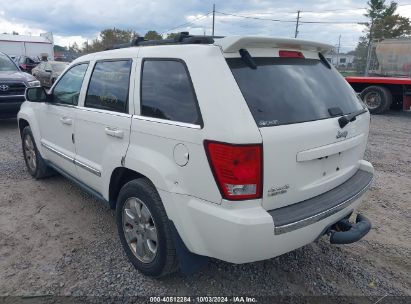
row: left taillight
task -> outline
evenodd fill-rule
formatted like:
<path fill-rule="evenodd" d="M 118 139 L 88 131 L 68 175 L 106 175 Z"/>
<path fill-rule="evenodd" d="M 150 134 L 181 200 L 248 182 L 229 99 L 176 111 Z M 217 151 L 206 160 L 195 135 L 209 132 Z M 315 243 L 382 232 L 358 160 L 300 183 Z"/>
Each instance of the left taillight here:
<path fill-rule="evenodd" d="M 205 141 L 205 147 L 208 159 L 217 184 L 223 197 L 228 200 L 236 200 L 257 199 L 262 197 L 262 171 L 263 165 L 262 144 L 242 145 L 236 145 L 211 141 Z"/>

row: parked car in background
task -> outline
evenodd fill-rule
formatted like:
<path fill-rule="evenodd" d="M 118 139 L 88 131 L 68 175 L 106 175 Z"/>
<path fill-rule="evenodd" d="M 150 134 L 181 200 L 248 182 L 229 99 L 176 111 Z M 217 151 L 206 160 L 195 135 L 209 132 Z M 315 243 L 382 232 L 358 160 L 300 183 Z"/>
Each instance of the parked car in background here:
<path fill-rule="evenodd" d="M 12 59 L 0 51 L 0 118 L 6 118 L 15 117 L 25 99 L 25 91 L 27 87 L 39 86 L 40 82 L 35 79 L 32 75 L 21 71 Z"/>
<path fill-rule="evenodd" d="M 28 56 L 23 55 L 15 58 L 14 60 L 22 71 L 29 73 L 31 73 L 32 69 L 37 66 L 40 62 L 40 60 L 36 58 L 32 57 L 28 57 Z"/>
<path fill-rule="evenodd" d="M 46 62 L 42 62 L 32 70 L 32 75 L 36 77 L 40 82 L 42 86 L 49 87 L 51 87 L 55 81 L 61 74 L 68 65 L 69 63 L 65 62 L 55 61 L 48 61 Z"/>

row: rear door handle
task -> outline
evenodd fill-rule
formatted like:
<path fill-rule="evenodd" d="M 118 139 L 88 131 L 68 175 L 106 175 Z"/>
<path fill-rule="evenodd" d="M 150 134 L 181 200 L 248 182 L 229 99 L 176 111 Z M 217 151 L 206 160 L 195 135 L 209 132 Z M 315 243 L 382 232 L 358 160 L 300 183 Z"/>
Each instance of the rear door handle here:
<path fill-rule="evenodd" d="M 68 125 L 72 125 L 72 119 L 65 117 L 61 117 L 60 120 L 62 123 Z"/>
<path fill-rule="evenodd" d="M 116 128 L 106 127 L 105 129 L 105 133 L 110 136 L 119 138 L 123 138 L 124 134 L 125 133 L 121 130 Z"/>

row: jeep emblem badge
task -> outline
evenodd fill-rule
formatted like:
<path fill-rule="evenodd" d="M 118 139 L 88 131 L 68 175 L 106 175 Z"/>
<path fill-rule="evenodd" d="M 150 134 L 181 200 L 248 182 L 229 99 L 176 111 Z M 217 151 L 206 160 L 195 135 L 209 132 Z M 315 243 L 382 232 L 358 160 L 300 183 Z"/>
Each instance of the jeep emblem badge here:
<path fill-rule="evenodd" d="M 337 136 L 336 134 L 336 139 L 342 138 L 346 138 L 348 134 L 348 131 L 342 131 L 344 132 L 338 131 Z"/>
<path fill-rule="evenodd" d="M 3 91 L 4 92 L 9 90 L 9 86 L 5 84 L 1 84 L 3 85 L 0 85 L 0 91 Z"/>

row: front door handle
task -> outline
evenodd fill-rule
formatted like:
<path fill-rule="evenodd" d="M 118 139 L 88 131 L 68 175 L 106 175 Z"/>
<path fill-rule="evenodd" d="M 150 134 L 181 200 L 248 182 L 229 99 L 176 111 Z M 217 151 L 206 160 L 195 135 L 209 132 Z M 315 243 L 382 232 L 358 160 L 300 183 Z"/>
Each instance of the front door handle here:
<path fill-rule="evenodd" d="M 68 125 L 72 125 L 72 119 L 65 117 L 61 117 L 60 120 L 62 123 Z"/>
<path fill-rule="evenodd" d="M 105 129 L 105 133 L 110 136 L 119 138 L 123 138 L 124 134 L 125 133 L 121 130 L 117 128 L 106 127 Z"/>

